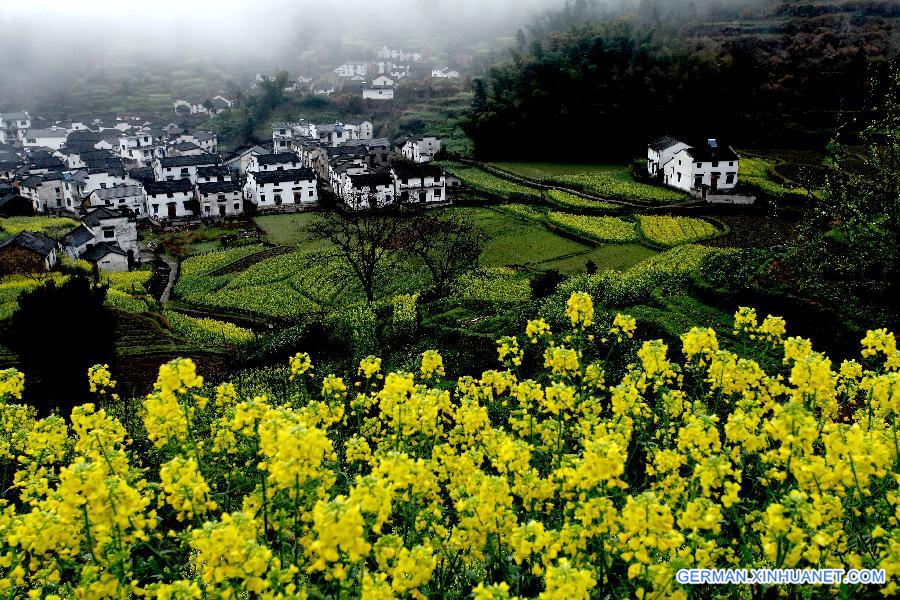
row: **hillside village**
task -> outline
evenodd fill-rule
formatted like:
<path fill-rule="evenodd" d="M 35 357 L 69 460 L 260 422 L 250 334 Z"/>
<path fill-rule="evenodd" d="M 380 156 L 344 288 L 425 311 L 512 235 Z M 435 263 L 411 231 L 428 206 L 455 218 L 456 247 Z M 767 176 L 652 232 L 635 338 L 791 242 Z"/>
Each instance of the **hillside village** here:
<path fill-rule="evenodd" d="M 51 121 L 25 111 L 0 111 L 0 216 L 38 215 L 75 217 L 81 224 L 55 241 L 40 232 L 29 232 L 3 240 L 0 253 L 40 253 L 40 261 L 5 261 L 12 273 L 54 268 L 58 256 L 90 260 L 101 270 L 122 271 L 141 262 L 137 227 L 163 228 L 242 218 L 250 215 L 301 211 L 320 207 L 320 193 L 349 211 L 394 203 L 442 206 L 450 202 L 451 194 L 460 181 L 431 163 L 441 153 L 441 138 L 425 135 L 378 138 L 372 121 L 315 123 L 304 121 L 271 124 L 272 143 L 255 144 L 221 153 L 217 135 L 205 127 L 208 119 L 238 105 L 223 92 L 209 97 L 176 98 L 171 116 L 118 114 L 68 121 Z M 461 79 L 460 69 L 427 62 L 423 54 L 384 46 L 366 60 L 345 63 L 319 76 L 296 75 L 287 81 L 283 93 L 297 95 L 359 94 L 366 103 L 393 100 L 398 83 Z M 253 93 L 262 82 L 277 80 L 274 75 L 257 74 L 247 93 Z"/>

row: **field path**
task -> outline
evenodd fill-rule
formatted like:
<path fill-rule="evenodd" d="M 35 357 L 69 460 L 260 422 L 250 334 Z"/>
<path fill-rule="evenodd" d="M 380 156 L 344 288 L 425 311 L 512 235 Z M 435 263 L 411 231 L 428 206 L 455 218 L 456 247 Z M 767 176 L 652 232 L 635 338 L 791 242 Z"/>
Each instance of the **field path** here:
<path fill-rule="evenodd" d="M 167 283 L 160 297 L 160 302 L 164 303 L 169 301 L 171 293 L 180 271 L 180 266 L 178 262 L 164 253 L 162 253 L 158 256 L 169 266 L 169 275 Z"/>

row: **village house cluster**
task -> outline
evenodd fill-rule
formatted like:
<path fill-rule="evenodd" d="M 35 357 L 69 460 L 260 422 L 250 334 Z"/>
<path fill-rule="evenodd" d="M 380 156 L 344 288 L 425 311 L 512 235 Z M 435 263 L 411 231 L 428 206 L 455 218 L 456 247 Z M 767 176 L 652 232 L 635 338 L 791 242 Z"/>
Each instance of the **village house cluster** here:
<path fill-rule="evenodd" d="M 393 100 L 401 82 L 410 82 L 414 87 L 437 81 L 459 82 L 463 79 L 462 66 L 452 68 L 446 64 L 429 62 L 422 53 L 384 47 L 368 59 L 344 62 L 328 72 L 315 77 L 307 75 L 295 75 L 287 81 L 283 91 L 292 94 L 304 94 L 327 95 L 338 93 L 360 95 L 364 100 L 381 101 Z M 193 113 L 202 112 L 212 115 L 225 107 L 216 104 L 217 97 L 204 99 L 181 99 L 176 102 L 176 107 Z M 251 91 L 266 81 L 274 81 L 276 76 L 257 73 Z M 456 57 L 456 61 L 461 65 L 471 61 L 471 57 Z M 228 101 L 222 97 L 218 101 Z"/>
<path fill-rule="evenodd" d="M 17 261 L 23 271 L 52 269 L 60 256 L 90 260 L 101 270 L 124 271 L 140 260 L 136 225 L 144 220 L 161 226 L 179 220 L 222 220 L 250 213 L 289 212 L 319 206 L 319 191 L 325 191 L 350 210 L 398 202 L 429 206 L 448 202 L 448 187 L 460 183 L 431 162 L 441 150 L 441 140 L 429 135 L 391 141 L 374 136 L 375 127 L 371 121 L 324 123 L 299 122 L 273 124 L 271 145 L 244 147 L 227 156 L 220 155 L 216 134 L 203 129 L 203 123 L 221 104 L 206 100 L 176 104 L 173 121 L 121 115 L 82 122 L 46 122 L 25 112 L 0 113 L 0 216 L 27 215 L 68 216 L 79 220 L 79 225 L 56 241 L 38 232 L 24 232 L 0 243 L 0 255 L 32 256 L 33 260 L 6 261 L 6 266 Z M 230 101 L 219 95 L 214 99 L 230 106 Z"/>

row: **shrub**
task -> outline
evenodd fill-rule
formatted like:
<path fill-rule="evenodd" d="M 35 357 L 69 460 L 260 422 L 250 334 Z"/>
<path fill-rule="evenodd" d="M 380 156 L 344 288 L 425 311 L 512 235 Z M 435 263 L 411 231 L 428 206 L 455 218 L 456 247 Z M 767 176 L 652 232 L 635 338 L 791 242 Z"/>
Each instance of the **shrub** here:
<path fill-rule="evenodd" d="M 418 326 L 418 294 L 401 294 L 393 298 L 392 305 L 391 331 L 394 336 L 398 337 L 402 337 L 410 335 L 414 333 Z"/>
<path fill-rule="evenodd" d="M 530 322 L 524 335 L 499 339 L 498 352 L 507 366 L 447 382 L 442 356 L 427 350 L 414 372 L 383 372 L 380 359 L 366 356 L 351 380 L 309 369 L 275 368 L 242 373 L 235 381 L 207 387 L 192 361 L 178 358 L 160 367 L 157 383 L 128 427 L 94 403 L 74 408 L 70 424 L 56 414 L 42 419 L 22 404 L 24 379 L 14 370 L 0 371 L 1 477 L 8 500 L 3 513 L 4 584 L 11 597 L 267 597 L 393 595 L 460 599 L 473 597 L 686 598 L 696 590 L 675 577 L 680 568 L 714 568 L 738 560 L 743 568 L 813 569 L 828 564 L 885 570 L 884 596 L 892 596 L 898 576 L 896 446 L 898 354 L 895 337 L 885 330 L 867 332 L 860 356 L 836 366 L 806 340 L 786 335 L 784 321 L 740 308 L 732 326 L 748 347 L 777 359 L 767 371 L 756 360 L 721 349 L 716 330 L 695 328 L 683 334 L 676 349 L 658 340 L 637 341 L 634 320 L 626 315 L 600 319 L 583 294 L 562 301 L 567 327 L 551 332 L 539 321 Z M 103 403 L 116 392 L 113 372 L 99 364 L 89 371 L 92 394 Z M 832 598 L 832 587 L 801 583 L 792 589 L 803 598 Z M 843 583 L 847 597 L 872 597 L 876 586 Z M 742 597 L 746 586 L 726 583 L 717 590 L 724 597 Z M 630 355 L 623 373 L 612 373 L 610 359 Z"/>

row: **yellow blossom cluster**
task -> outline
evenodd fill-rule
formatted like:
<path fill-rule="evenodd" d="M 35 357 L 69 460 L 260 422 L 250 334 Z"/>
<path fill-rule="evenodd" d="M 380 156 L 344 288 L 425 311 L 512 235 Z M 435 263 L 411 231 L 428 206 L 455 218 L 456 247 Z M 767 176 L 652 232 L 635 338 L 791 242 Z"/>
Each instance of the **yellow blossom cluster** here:
<path fill-rule="evenodd" d="M 291 357 L 284 390 L 246 390 L 237 382 L 207 387 L 189 359 L 166 363 L 134 422 L 124 424 L 91 403 L 74 408 L 69 424 L 56 414 L 42 418 L 20 401 L 24 381 L 17 371 L 0 371 L 0 484 L 0 598 L 278 598 L 335 597 L 392 598 L 689 598 L 698 591 L 679 584 L 674 574 L 681 568 L 884 568 L 885 585 L 803 586 L 795 592 L 802 597 L 896 596 L 900 562 L 897 419 L 900 411 L 900 362 L 895 338 L 885 330 L 868 332 L 858 358 L 835 365 L 808 340 L 787 336 L 784 321 L 770 316 L 761 325 L 752 309 L 739 309 L 730 338 L 710 328 L 693 328 L 678 340 L 641 340 L 636 320 L 621 314 L 606 322 L 586 295 L 574 294 L 566 307 L 571 329 L 554 335 L 543 320 L 530 321 L 524 336 L 498 340 L 500 368 L 446 382 L 441 354 L 424 351 L 417 372 L 385 372 L 379 358 L 369 355 L 347 379 L 330 374 L 312 385 L 313 364 L 305 353 Z M 95 393 L 105 404 L 113 382 L 108 368 L 99 365 L 88 373 Z M 716 597 L 749 597 L 755 591 L 717 587 Z"/>

